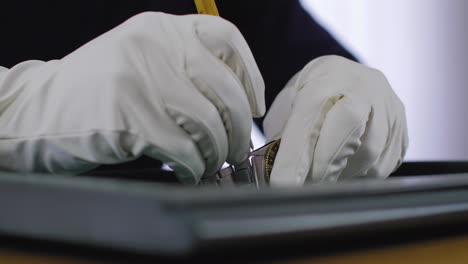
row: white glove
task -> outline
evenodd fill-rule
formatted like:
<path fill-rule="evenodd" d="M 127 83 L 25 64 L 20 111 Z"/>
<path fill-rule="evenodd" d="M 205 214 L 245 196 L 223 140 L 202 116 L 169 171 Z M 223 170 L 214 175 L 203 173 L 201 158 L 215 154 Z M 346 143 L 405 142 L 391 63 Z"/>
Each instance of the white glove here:
<path fill-rule="evenodd" d="M 281 145 L 274 164 L 271 177 L 271 185 L 299 186 L 305 183 L 333 182 L 357 178 L 385 178 L 401 164 L 408 144 L 406 119 L 404 107 L 381 72 L 337 56 L 325 56 L 314 60 L 289 82 L 285 89 L 277 96 L 264 121 L 264 129 L 268 140 L 281 138 Z"/>
<path fill-rule="evenodd" d="M 247 43 L 234 25 L 218 17 L 197 15 L 179 16 L 149 12 L 135 16 L 116 28 L 106 33 L 60 60 L 47 62 L 30 61 L 19 64 L 0 76 L 0 168 L 5 170 L 63 173 L 80 173 L 92 169 L 101 164 L 112 164 L 132 160 L 144 155 L 163 161 L 173 168 L 181 181 L 188 183 L 196 183 L 202 175 L 215 173 L 226 160 L 233 165 L 242 161 L 248 156 L 252 114 L 257 117 L 264 115 L 264 83 Z"/>

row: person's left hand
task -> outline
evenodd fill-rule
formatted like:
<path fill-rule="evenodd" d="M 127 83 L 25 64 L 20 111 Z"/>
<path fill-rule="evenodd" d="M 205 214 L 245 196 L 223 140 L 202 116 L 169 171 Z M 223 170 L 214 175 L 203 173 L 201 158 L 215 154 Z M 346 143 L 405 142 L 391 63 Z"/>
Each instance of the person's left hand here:
<path fill-rule="evenodd" d="M 273 186 L 299 186 L 305 183 L 332 182 L 357 178 L 385 178 L 401 164 L 408 145 L 407 127 L 404 106 L 392 89 L 383 74 L 376 70 L 337 56 L 325 56 L 314 60 L 292 79 L 275 100 L 264 121 L 264 128 L 267 140 L 281 139 L 281 144 L 273 168 L 270 181 Z"/>

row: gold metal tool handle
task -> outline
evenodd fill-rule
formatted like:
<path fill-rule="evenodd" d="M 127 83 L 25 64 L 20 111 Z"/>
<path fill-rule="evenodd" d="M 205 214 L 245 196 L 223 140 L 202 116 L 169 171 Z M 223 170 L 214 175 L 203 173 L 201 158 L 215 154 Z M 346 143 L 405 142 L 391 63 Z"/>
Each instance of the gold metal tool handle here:
<path fill-rule="evenodd" d="M 219 13 L 216 5 L 215 0 L 195 0 L 195 4 L 199 14 L 204 14 L 208 15 L 219 16 Z"/>

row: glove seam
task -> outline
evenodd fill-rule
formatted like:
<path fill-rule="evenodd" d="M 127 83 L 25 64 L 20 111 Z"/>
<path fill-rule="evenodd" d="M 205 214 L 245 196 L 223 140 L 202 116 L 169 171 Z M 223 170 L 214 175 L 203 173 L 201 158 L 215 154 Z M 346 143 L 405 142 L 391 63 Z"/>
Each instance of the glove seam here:
<path fill-rule="evenodd" d="M 324 109 L 327 105 L 330 100 L 333 99 L 333 95 L 332 97 L 326 98 L 321 104 L 320 108 L 319 113 L 313 120 L 309 120 L 306 127 L 310 128 L 311 127 L 313 128 L 308 131 L 314 131 L 313 127 L 316 125 L 318 126 L 317 130 L 318 130 L 317 136 L 313 148 L 312 157 L 312 161 L 310 166 L 305 174 L 304 183 L 307 179 L 307 177 L 310 171 L 313 170 L 313 161 L 314 159 L 318 141 L 320 137 L 320 133 L 323 127 L 323 123 L 324 123 L 326 119 L 326 115 L 333 107 L 336 103 L 336 102 L 332 104 L 328 110 Z M 300 155 L 301 161 L 305 156 L 309 156 L 307 154 L 307 149 L 305 149 L 301 156 Z M 302 175 L 297 171 L 301 168 L 300 167 L 296 166 L 294 173 L 294 175 Z M 326 111 L 324 115 L 319 114 L 322 112 L 322 111 Z M 319 122 L 321 124 L 316 124 Z M 298 94 L 296 94 L 297 98 Z M 341 96 L 343 95 L 338 95 Z M 337 100 L 338 101 L 341 99 Z"/>
<path fill-rule="evenodd" d="M 194 124 L 198 126 L 203 128 L 202 131 L 208 133 L 205 133 L 209 139 L 209 142 L 214 145 L 213 149 L 215 157 L 220 155 L 218 150 L 222 147 L 217 146 L 217 143 L 215 137 L 209 128 L 203 124 L 205 123 L 199 121 L 199 119 L 186 113 L 181 109 L 173 105 L 167 105 L 168 112 L 171 117 L 175 120 L 177 119 L 177 115 L 183 116 L 188 119 Z M 184 124 L 178 124 L 189 136 L 194 142 L 196 146 L 200 149 L 202 149 L 200 144 L 203 142 L 197 140 L 193 136 L 193 135 L 189 130 L 184 127 Z M 226 121 L 222 117 L 221 113 L 218 112 L 222 121 Z M 225 124 L 223 124 L 226 134 L 228 135 Z M 203 159 L 206 160 L 202 155 Z M 205 168 L 205 172 L 206 170 L 208 168 Z M 200 91 L 202 94 L 204 93 Z"/>
<path fill-rule="evenodd" d="M 246 90 L 242 82 L 237 75 L 226 63 L 215 56 L 210 50 L 203 42 L 197 33 L 196 23 L 192 28 L 192 33 L 199 42 L 205 49 L 209 51 L 208 53 L 210 54 L 218 60 L 220 60 L 222 63 L 232 75 L 241 87 L 243 87 L 249 101 L 250 96 L 248 95 Z M 257 95 L 256 95 L 254 87 L 260 86 L 262 85 L 258 83 L 254 83 L 251 77 L 248 73 L 246 65 L 242 59 L 237 60 L 241 65 L 250 86 L 251 94 L 254 98 L 253 99 L 253 106 L 259 107 L 256 105 L 257 99 Z M 231 41 L 223 39 L 217 39 L 220 41 L 227 44 L 235 54 L 237 58 L 242 58 L 237 48 Z M 250 101 L 249 104 L 250 106 Z"/>
<path fill-rule="evenodd" d="M 332 164 L 333 162 L 340 151 L 343 147 L 348 141 L 348 140 L 351 136 L 351 135 L 355 133 L 357 129 L 361 126 L 357 125 L 356 125 L 348 135 L 342 142 L 340 145 L 340 146 L 333 156 L 332 160 Z M 324 175 L 320 181 L 322 182 L 326 179 L 325 178 L 331 167 L 331 165 L 330 163 L 327 167 L 327 168 Z M 360 121 L 358 124 L 364 119 L 365 115 L 358 121 Z M 347 159 L 346 157 L 346 162 L 348 162 L 348 161 L 349 156 Z M 349 102 L 342 102 L 350 104 Z M 337 182 L 339 177 L 339 175 L 337 178 Z"/>

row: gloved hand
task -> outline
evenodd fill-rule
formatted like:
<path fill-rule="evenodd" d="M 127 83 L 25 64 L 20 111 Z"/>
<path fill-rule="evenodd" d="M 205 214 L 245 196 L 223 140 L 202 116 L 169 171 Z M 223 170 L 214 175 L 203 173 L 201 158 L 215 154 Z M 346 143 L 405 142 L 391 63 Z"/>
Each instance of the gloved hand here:
<path fill-rule="evenodd" d="M 3 70 L 0 80 L 0 170 L 64 173 L 80 173 L 92 169 L 101 164 L 119 163 L 135 159 L 144 155 L 163 161 L 173 168 L 181 181 L 194 184 L 202 175 L 215 173 L 225 161 L 235 164 L 245 159 L 248 154 L 252 115 L 257 117 L 264 115 L 264 83 L 247 43 L 234 25 L 218 17 L 197 15 L 179 16 L 148 12 L 136 16 L 87 44 L 60 60 L 47 62 L 29 61 L 20 64 L 7 71 Z"/>
<path fill-rule="evenodd" d="M 403 105 L 383 75 L 378 71 L 337 56 L 324 56 L 312 61 L 298 74 L 293 78 L 276 98 L 264 121 L 264 128 L 268 141 L 281 138 L 281 144 L 272 170 L 271 185 L 297 186 L 306 183 L 332 182 L 357 178 L 385 178 L 401 164 L 408 144 L 406 118 Z"/>

